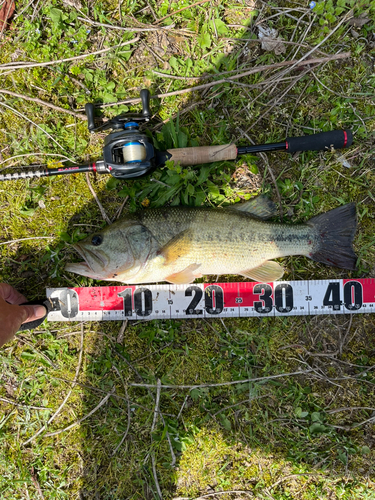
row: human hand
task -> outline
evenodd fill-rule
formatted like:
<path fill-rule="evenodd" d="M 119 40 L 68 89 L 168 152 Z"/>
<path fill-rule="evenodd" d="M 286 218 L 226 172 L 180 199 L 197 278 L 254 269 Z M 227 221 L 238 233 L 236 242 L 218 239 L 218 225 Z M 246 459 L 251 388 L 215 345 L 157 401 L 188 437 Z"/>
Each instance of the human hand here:
<path fill-rule="evenodd" d="M 15 334 L 23 323 L 29 322 L 43 317 L 47 312 L 45 307 L 40 305 L 32 306 L 18 305 L 27 302 L 27 299 L 20 293 L 11 286 L 5 283 L 0 283 L 0 347 L 13 338 Z"/>

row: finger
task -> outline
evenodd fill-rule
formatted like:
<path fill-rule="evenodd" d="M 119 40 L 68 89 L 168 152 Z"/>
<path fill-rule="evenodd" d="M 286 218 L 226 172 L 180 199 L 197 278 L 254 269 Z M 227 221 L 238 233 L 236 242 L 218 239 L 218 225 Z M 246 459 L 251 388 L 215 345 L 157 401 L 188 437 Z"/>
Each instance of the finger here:
<path fill-rule="evenodd" d="M 37 320 L 47 315 L 47 311 L 45 307 L 41 305 L 36 305 L 32 306 L 19 306 L 19 309 L 22 310 L 22 314 L 23 314 L 25 319 L 22 320 L 22 324 Z"/>
<path fill-rule="evenodd" d="M 11 304 L 17 304 L 15 305 L 21 304 L 27 301 L 27 300 L 21 293 L 16 290 L 10 285 L 6 283 L 0 283 L 0 297 L 2 298 Z"/>

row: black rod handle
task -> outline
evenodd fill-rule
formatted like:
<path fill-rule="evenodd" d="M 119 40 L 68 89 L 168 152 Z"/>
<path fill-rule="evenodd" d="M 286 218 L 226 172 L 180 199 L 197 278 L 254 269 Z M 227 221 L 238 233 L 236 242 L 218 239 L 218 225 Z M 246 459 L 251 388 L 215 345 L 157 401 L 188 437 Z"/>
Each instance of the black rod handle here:
<path fill-rule="evenodd" d="M 334 131 L 324 132 L 307 136 L 297 137 L 288 137 L 286 140 L 286 150 L 291 153 L 299 151 L 322 151 L 326 150 L 347 148 L 353 143 L 353 135 L 351 130 L 336 130 Z"/>

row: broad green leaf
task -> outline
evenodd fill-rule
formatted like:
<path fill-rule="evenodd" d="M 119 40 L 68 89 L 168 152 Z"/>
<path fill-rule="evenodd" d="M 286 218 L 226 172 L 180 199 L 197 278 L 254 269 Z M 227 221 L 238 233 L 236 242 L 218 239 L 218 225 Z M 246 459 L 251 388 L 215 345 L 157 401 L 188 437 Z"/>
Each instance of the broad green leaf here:
<path fill-rule="evenodd" d="M 198 37 L 198 42 L 201 48 L 209 48 L 211 45 L 211 38 L 209 33 L 207 32 L 203 33 L 201 33 Z"/>
<path fill-rule="evenodd" d="M 194 205 L 197 206 L 201 206 L 205 200 L 206 198 L 206 194 L 204 191 L 200 190 L 195 193 L 194 200 Z"/>
<path fill-rule="evenodd" d="M 62 19 L 63 13 L 60 9 L 55 8 L 51 8 L 49 12 L 49 16 L 51 19 L 53 23 L 58 24 L 60 23 Z"/>
<path fill-rule="evenodd" d="M 231 423 L 225 415 L 221 414 L 220 415 L 220 419 L 221 423 L 226 430 L 231 430 Z"/>
<path fill-rule="evenodd" d="M 207 165 L 200 168 L 199 177 L 198 175 L 197 184 L 199 185 L 206 181 L 208 179 L 210 172 L 210 166 L 207 166 Z"/>
<path fill-rule="evenodd" d="M 215 24 L 217 33 L 219 34 L 217 35 L 224 35 L 228 33 L 228 29 L 225 23 L 220 19 L 216 19 L 213 21 Z"/>
<path fill-rule="evenodd" d="M 321 414 L 318 412 L 313 412 L 311 415 L 311 421 L 314 422 L 320 422 L 321 420 Z"/>
<path fill-rule="evenodd" d="M 178 135 L 178 140 L 179 148 L 183 148 L 187 146 L 188 138 L 187 134 L 186 134 L 181 130 L 179 130 Z"/>
<path fill-rule="evenodd" d="M 312 424 L 309 429 L 311 434 L 315 434 L 322 433 L 326 432 L 326 428 L 327 429 L 323 424 L 316 422 Z"/>
<path fill-rule="evenodd" d="M 170 56 L 169 63 L 170 65 L 173 69 L 178 70 L 178 63 L 177 59 L 173 56 L 171 58 Z"/>

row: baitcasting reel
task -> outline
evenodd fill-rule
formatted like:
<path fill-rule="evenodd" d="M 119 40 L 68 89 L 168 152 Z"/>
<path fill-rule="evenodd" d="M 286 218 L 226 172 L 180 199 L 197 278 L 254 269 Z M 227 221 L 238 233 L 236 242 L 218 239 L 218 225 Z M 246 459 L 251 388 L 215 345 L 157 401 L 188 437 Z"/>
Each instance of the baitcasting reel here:
<path fill-rule="evenodd" d="M 85 105 L 85 109 L 88 121 L 88 128 L 91 133 L 110 128 L 114 130 L 104 139 L 103 160 L 104 168 L 117 178 L 129 178 L 142 176 L 155 167 L 155 152 L 154 148 L 146 134 L 139 131 L 139 124 L 143 122 L 148 122 L 151 116 L 150 105 L 150 92 L 146 89 L 142 89 L 140 95 L 142 106 L 142 113 L 138 114 L 130 113 L 118 115 L 101 126 L 96 127 L 94 120 L 94 105 L 90 103 Z M 97 161 L 95 169 L 101 168 Z"/>

